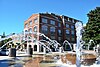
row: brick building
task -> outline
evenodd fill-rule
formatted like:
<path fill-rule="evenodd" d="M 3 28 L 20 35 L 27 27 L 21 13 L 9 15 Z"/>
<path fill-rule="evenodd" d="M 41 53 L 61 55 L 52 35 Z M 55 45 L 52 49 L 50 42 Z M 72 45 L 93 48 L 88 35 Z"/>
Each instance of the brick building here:
<path fill-rule="evenodd" d="M 24 22 L 24 31 L 33 32 L 39 32 L 44 34 L 48 37 L 53 40 L 57 40 L 61 45 L 64 41 L 65 40 L 67 40 L 71 43 L 76 43 L 76 36 L 75 27 L 75 23 L 81 21 L 67 16 L 62 15 L 61 17 L 61 15 L 57 15 L 53 13 L 40 13 L 38 14 L 34 14 L 30 17 Z M 39 40 L 43 38 L 39 37 L 41 36 L 31 35 L 32 38 L 35 38 Z"/>

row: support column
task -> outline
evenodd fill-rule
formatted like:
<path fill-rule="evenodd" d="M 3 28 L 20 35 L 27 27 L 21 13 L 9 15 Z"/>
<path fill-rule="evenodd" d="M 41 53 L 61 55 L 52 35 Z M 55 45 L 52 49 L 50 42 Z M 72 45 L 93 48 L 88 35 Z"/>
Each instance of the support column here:
<path fill-rule="evenodd" d="M 9 48 L 9 57 L 16 57 L 16 49 L 14 48 Z"/>
<path fill-rule="evenodd" d="M 39 52 L 39 45 L 37 43 L 37 52 Z"/>
<path fill-rule="evenodd" d="M 46 48 L 43 47 L 43 51 L 45 55 L 46 53 Z"/>
<path fill-rule="evenodd" d="M 28 51 L 27 51 L 29 56 L 32 56 L 33 52 L 33 47 L 32 49 L 31 45 L 29 45 Z"/>

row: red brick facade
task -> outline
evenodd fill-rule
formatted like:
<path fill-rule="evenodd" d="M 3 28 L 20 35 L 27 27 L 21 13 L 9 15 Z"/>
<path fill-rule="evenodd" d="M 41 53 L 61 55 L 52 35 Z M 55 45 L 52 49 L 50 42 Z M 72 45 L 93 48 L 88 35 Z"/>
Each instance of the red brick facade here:
<path fill-rule="evenodd" d="M 48 37 L 52 39 L 56 40 L 60 43 L 61 43 L 65 40 L 67 40 L 71 43 L 76 43 L 76 36 L 75 27 L 75 23 L 79 21 L 80 20 L 78 20 L 65 16 L 56 15 L 52 13 L 51 14 L 47 13 L 41 13 L 37 14 L 34 14 L 24 22 L 24 30 L 30 31 L 33 32 L 39 32 L 44 34 Z M 33 39 L 35 37 L 36 39 L 35 35 L 32 35 Z M 37 38 L 37 39 L 41 39 L 38 35 Z"/>

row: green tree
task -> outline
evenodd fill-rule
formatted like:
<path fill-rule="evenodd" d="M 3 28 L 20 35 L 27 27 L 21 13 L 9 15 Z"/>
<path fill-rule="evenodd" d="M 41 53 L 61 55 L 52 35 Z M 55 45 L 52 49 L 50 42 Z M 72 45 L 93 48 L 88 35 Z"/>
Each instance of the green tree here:
<path fill-rule="evenodd" d="M 87 42 L 90 42 L 88 41 L 92 39 L 93 41 L 94 39 L 95 45 L 100 43 L 100 7 L 96 7 L 96 9 L 92 10 L 87 14 L 88 18 L 88 21 L 85 27 L 84 26 L 85 32 L 83 34 L 83 40 Z"/>
<path fill-rule="evenodd" d="M 5 38 L 6 36 L 5 37 L 5 32 L 3 32 L 3 35 L 2 33 L 1 38 Z M 4 43 L 4 41 L 1 41 L 0 44 L 0 48 Z"/>
<path fill-rule="evenodd" d="M 0 43 L 0 47 L 1 47 L 8 42 L 12 40 L 11 38 L 7 38 L 9 39 L 2 40 Z M 3 34 L 2 33 L 1 38 L 5 38 L 6 36 L 4 31 Z M 6 45 L 5 47 L 7 47 Z"/>

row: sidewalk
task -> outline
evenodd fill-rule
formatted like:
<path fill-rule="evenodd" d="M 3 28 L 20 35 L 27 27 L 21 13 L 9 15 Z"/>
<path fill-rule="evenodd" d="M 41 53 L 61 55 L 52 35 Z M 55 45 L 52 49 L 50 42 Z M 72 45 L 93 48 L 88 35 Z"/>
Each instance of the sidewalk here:
<path fill-rule="evenodd" d="M 0 60 L 5 60 L 14 58 L 15 57 L 4 56 L 0 56 Z M 18 53 L 17 52 L 16 57 L 23 56 L 28 56 L 28 54 L 26 54 L 22 52 L 23 53 Z"/>
<path fill-rule="evenodd" d="M 5 56 L 0 56 L 0 60 L 12 59 L 11 58 L 13 57 Z"/>

